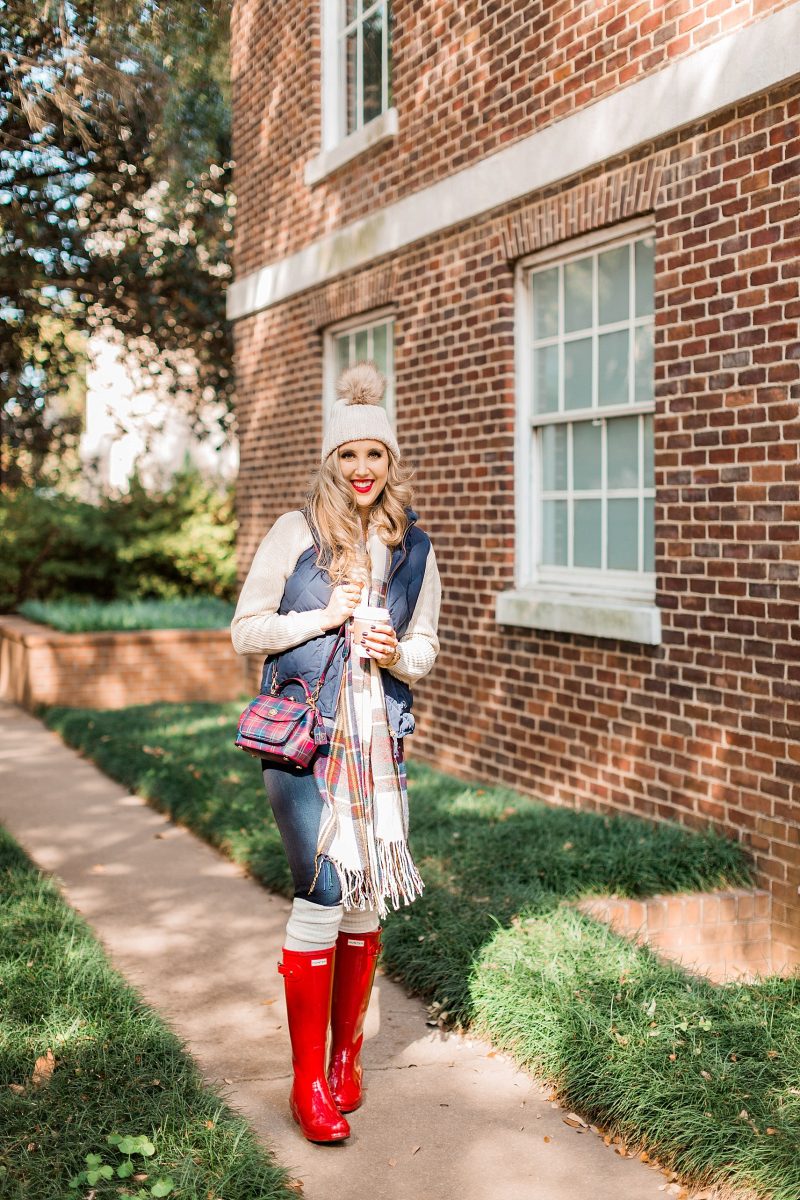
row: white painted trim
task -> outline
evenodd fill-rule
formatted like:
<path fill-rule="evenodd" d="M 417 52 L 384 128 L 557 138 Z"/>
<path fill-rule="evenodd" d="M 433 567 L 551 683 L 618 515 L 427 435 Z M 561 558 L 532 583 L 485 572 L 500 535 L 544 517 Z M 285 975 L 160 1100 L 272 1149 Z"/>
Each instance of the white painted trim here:
<path fill-rule="evenodd" d="M 621 599 L 580 594 L 541 587 L 500 592 L 496 597 L 495 618 L 498 624 L 589 635 L 657 646 L 661 641 L 661 624 L 660 609 L 654 604 L 627 602 Z"/>
<path fill-rule="evenodd" d="M 306 162 L 304 170 L 304 181 L 310 188 L 347 163 L 367 150 L 397 136 L 399 125 L 397 108 L 391 108 L 372 120 L 330 149 L 323 150 L 316 156 Z"/>
<path fill-rule="evenodd" d="M 322 0 L 321 9 L 321 39 L 322 43 L 321 64 L 322 140 L 322 153 L 330 149 L 338 142 L 342 120 L 343 99 L 339 85 L 339 74 L 337 56 L 337 15 L 339 0 Z"/>
<path fill-rule="evenodd" d="M 228 317 L 234 321 L 417 241 L 527 195 L 742 100 L 780 84 L 800 73 L 800 2 L 790 6 L 742 28 L 461 171 L 310 244 L 289 257 L 259 269 L 235 281 L 228 290 Z"/>

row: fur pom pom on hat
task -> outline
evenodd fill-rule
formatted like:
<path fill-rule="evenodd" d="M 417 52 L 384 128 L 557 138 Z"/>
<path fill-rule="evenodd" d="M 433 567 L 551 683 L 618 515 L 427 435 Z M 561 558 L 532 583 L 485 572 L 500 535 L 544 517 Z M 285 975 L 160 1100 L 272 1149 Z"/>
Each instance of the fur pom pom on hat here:
<path fill-rule="evenodd" d="M 400 450 L 385 409 L 381 404 L 386 381 L 373 362 L 360 362 L 344 370 L 337 381 L 336 392 L 339 398 L 332 407 L 323 440 L 321 459 L 324 463 L 328 455 L 346 442 L 358 440 L 376 440 L 382 442 L 400 459 Z"/>

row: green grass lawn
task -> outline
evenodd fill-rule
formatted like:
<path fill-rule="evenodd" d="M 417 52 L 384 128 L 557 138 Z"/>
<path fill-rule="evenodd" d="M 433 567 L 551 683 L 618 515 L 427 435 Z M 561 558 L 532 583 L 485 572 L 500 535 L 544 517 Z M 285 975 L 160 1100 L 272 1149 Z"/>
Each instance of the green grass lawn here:
<path fill-rule="evenodd" d="M 552 1082 L 565 1103 L 697 1182 L 724 1182 L 776 1200 L 798 1200 L 800 1193 L 800 983 L 797 979 L 715 987 L 639 950 L 563 903 L 598 891 L 630 896 L 743 884 L 750 874 L 738 844 L 671 825 L 550 808 L 507 790 L 462 782 L 410 762 L 411 844 L 426 885 L 424 896 L 386 921 L 383 962 L 386 968 L 431 1002 L 444 1021 L 470 1027 Z M 289 870 L 262 790 L 259 765 L 232 745 L 240 704 L 222 705 L 157 705 L 114 712 L 51 709 L 45 718 L 68 742 L 88 752 L 105 771 L 214 844 L 274 890 L 291 895 Z"/>
<path fill-rule="evenodd" d="M 0 1193 L 4 1200 L 35 1200 L 167 1196 L 180 1200 L 208 1200 L 209 1196 L 244 1200 L 289 1200 L 286 1172 L 261 1148 L 243 1118 L 233 1113 L 216 1093 L 202 1084 L 199 1071 L 175 1037 L 112 968 L 82 919 L 65 903 L 51 879 L 37 871 L 10 836 L 0 828 Z"/>
<path fill-rule="evenodd" d="M 148 629 L 188 628 L 193 629 L 215 629 L 229 626 L 234 612 L 234 605 L 212 596 L 157 600 L 153 599 L 103 602 L 79 599 L 67 599 L 56 601 L 27 601 L 18 608 L 21 616 L 66 632 L 130 631 Z"/>

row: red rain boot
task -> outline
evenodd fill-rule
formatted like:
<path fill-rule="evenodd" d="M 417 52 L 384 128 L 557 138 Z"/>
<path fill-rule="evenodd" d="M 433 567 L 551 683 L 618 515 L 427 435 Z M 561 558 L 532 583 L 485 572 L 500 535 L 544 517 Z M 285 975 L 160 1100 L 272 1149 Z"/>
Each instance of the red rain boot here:
<path fill-rule="evenodd" d="M 284 948 L 278 970 L 284 977 L 284 981 L 294 1076 L 290 1097 L 291 1112 L 308 1140 L 320 1142 L 341 1141 L 350 1135 L 349 1124 L 337 1108 L 331 1096 L 325 1070 L 327 1038 L 336 947 L 318 951 L 295 951 Z"/>
<path fill-rule="evenodd" d="M 363 1039 L 363 1026 L 367 1011 L 379 953 L 381 928 L 367 933 L 357 934 L 340 932 L 337 939 L 331 1019 L 332 1037 L 331 1063 L 327 1075 L 334 1101 L 341 1112 L 351 1112 L 362 1104 L 362 1071 L 360 1056 Z"/>

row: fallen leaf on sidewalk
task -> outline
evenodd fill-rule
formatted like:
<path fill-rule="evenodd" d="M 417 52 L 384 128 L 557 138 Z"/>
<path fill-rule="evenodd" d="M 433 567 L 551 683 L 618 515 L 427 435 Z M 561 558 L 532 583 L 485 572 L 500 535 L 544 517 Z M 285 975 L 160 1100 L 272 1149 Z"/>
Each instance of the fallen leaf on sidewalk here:
<path fill-rule="evenodd" d="M 569 1112 L 566 1116 L 562 1117 L 563 1122 L 577 1130 L 582 1131 L 588 1127 L 587 1122 L 582 1119 L 579 1115 L 573 1112 Z"/>
<path fill-rule="evenodd" d="M 391 1158 L 387 1160 L 390 1167 L 395 1167 L 397 1164 L 397 1160 L 393 1158 Z"/>
<path fill-rule="evenodd" d="M 550 1136 L 546 1135 L 544 1135 L 543 1140 L 544 1143 L 550 1143 L 552 1140 Z"/>
<path fill-rule="evenodd" d="M 51 1049 L 49 1047 L 45 1055 L 36 1059 L 32 1076 L 32 1082 L 35 1087 L 45 1086 L 49 1085 L 55 1065 L 55 1060 Z"/>
<path fill-rule="evenodd" d="M 289 1190 L 294 1191 L 299 1194 L 303 1192 L 304 1188 L 303 1180 L 299 1179 L 295 1179 L 288 1182 L 287 1186 Z"/>
<path fill-rule="evenodd" d="M 268 1006 L 276 1003 L 276 998 L 267 999 L 262 1001 L 261 1004 L 263 1006 Z"/>
<path fill-rule="evenodd" d="M 411 1152 L 412 1156 L 418 1152 L 421 1148 L 421 1147 L 422 1146 L 418 1145 L 413 1148 Z"/>

